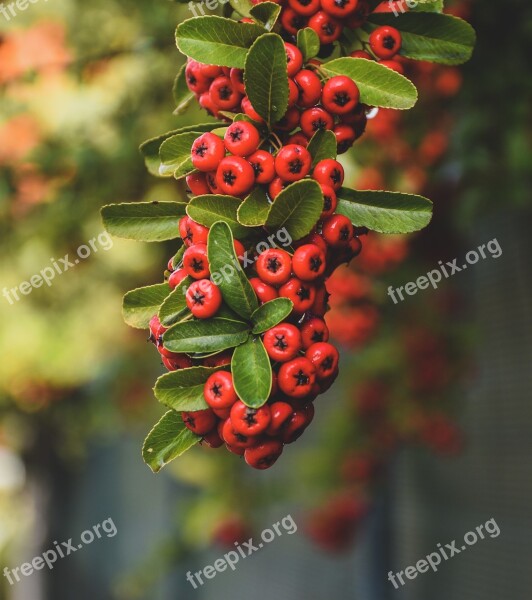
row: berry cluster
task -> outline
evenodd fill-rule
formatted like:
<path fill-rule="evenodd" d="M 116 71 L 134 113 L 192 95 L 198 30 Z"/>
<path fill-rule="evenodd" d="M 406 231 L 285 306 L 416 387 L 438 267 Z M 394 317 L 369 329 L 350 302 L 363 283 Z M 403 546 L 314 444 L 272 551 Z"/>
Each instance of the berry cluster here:
<path fill-rule="evenodd" d="M 289 88 L 288 109 L 284 117 L 274 126 L 283 143 L 290 145 L 294 144 L 305 147 L 315 132 L 322 129 L 333 131 L 336 137 L 339 153 L 346 152 L 365 131 L 367 107 L 360 103 L 360 92 L 355 82 L 347 76 L 335 76 L 325 81 L 320 71 L 320 62 L 314 58 L 305 66 L 301 51 L 292 43 L 285 42 Z M 245 92 L 244 71 L 240 69 L 205 65 L 189 59 L 186 68 L 186 79 L 189 89 L 195 93 L 201 106 L 214 116 L 221 119 L 228 118 L 227 113 L 242 112 L 259 125 L 265 122 L 255 110 Z"/>
<path fill-rule="evenodd" d="M 229 451 L 242 455 L 250 466 L 261 469 L 270 467 L 281 454 L 284 445 L 295 441 L 312 421 L 314 414 L 313 400 L 331 386 L 338 374 L 338 350 L 328 342 L 329 332 L 324 317 L 328 307 L 328 295 L 324 280 L 340 262 L 349 260 L 360 252 L 362 245 L 349 220 L 341 215 L 325 215 L 315 231 L 296 243 L 292 254 L 282 248 L 270 248 L 255 256 L 253 270 L 249 280 L 260 304 L 282 297 L 292 300 L 293 310 L 287 319 L 266 331 L 262 336 L 265 349 L 272 363 L 272 390 L 268 403 L 257 409 L 248 407 L 237 397 L 231 372 L 221 370 L 211 375 L 205 384 L 204 397 L 209 409 L 182 413 L 184 424 L 212 447 L 226 446 Z M 179 266 L 175 269 L 170 259 L 168 283 L 173 290 L 189 277 L 193 280 L 184 290 L 187 306 L 196 319 L 214 318 L 222 306 L 222 295 L 217 285 L 212 282 L 207 253 L 208 229 L 186 216 L 180 220 L 179 231 L 186 248 Z M 151 340 L 156 346 L 167 369 L 171 371 L 194 366 L 229 367 L 233 353 L 227 351 L 198 361 L 185 354 L 172 353 L 163 346 L 162 335 L 166 330 L 156 314 L 150 322 Z M 218 142 L 210 143 L 206 137 L 209 150 L 199 157 L 200 165 L 210 170 L 214 164 L 209 157 L 214 156 Z M 248 252 L 240 241 L 234 240 L 235 254 L 241 259 Z"/>

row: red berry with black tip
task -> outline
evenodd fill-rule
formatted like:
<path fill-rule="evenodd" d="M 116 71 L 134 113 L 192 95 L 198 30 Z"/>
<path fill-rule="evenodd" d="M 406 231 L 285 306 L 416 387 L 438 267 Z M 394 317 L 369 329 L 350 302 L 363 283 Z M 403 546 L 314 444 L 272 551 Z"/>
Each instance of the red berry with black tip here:
<path fill-rule="evenodd" d="M 216 417 L 211 409 L 210 409 L 191 412 L 182 412 L 181 415 L 185 426 L 194 433 L 198 435 L 206 435 L 214 429 L 216 425 Z"/>
<path fill-rule="evenodd" d="M 243 95 L 235 89 L 229 77 L 227 76 L 219 76 L 211 84 L 209 90 L 210 101 L 220 110 L 227 111 L 237 107 L 237 106 L 241 101 Z"/>
<path fill-rule="evenodd" d="M 332 344 L 325 342 L 318 342 L 309 347 L 306 352 L 305 355 L 312 363 L 316 369 L 316 376 L 318 380 L 325 379 L 334 374 L 338 367 L 339 355 L 338 350 Z"/>
<path fill-rule="evenodd" d="M 238 399 L 236 392 L 234 388 L 232 374 L 226 371 L 220 371 L 211 375 L 207 380 L 204 386 L 204 396 L 205 400 L 210 407 L 217 410 L 230 409 Z"/>
<path fill-rule="evenodd" d="M 232 154 L 238 156 L 247 156 L 257 150 L 260 140 L 260 136 L 258 131 L 254 125 L 246 121 L 238 121 L 233 123 L 228 127 L 224 136 L 224 141 L 226 149 Z"/>
<path fill-rule="evenodd" d="M 191 159 L 195 168 L 203 172 L 211 171 L 217 168 L 220 162 L 225 155 L 225 147 L 223 141 L 217 136 L 208 131 L 200 136 L 193 142 L 191 150 Z"/>
<path fill-rule="evenodd" d="M 269 184 L 275 177 L 275 160 L 271 153 L 264 150 L 257 150 L 246 158 L 253 169 L 255 176 L 255 182 L 259 184 Z"/>
<path fill-rule="evenodd" d="M 332 187 L 336 192 L 340 189 L 344 180 L 344 170 L 342 165 L 337 161 L 333 159 L 325 159 L 318 162 L 314 168 L 312 176 L 318 183 Z"/>
<path fill-rule="evenodd" d="M 280 435 L 291 419 L 294 411 L 293 407 L 288 403 L 280 401 L 281 402 L 275 402 L 270 405 L 271 420 L 266 432 L 267 435 L 274 437 Z"/>
<path fill-rule="evenodd" d="M 252 467 L 261 470 L 269 469 L 277 460 L 282 453 L 283 449 L 283 445 L 281 441 L 269 438 L 252 447 L 245 450 L 244 457 L 247 464 Z"/>
<path fill-rule="evenodd" d="M 257 436 L 264 432 L 270 424 L 271 417 L 269 405 L 265 405 L 257 409 L 246 406 L 242 401 L 238 400 L 231 409 L 230 419 L 233 427 L 236 432 L 246 436 Z"/>
<path fill-rule="evenodd" d="M 301 336 L 303 349 L 306 350 L 314 344 L 321 342 L 327 342 L 329 339 L 329 331 L 325 322 L 322 318 L 316 317 L 312 317 L 304 322 L 301 327 Z"/>
<path fill-rule="evenodd" d="M 353 80 L 345 76 L 334 76 L 325 83 L 322 93 L 322 104 L 326 110 L 335 115 L 342 115 L 352 112 L 359 103 L 360 95 L 359 89 Z"/>
<path fill-rule="evenodd" d="M 188 247 L 183 256 L 183 267 L 188 275 L 197 280 L 206 278 L 210 276 L 209 263 L 207 253 L 207 245 L 203 243 L 199 244 Z"/>
<path fill-rule="evenodd" d="M 220 190 L 225 194 L 236 196 L 242 196 L 248 193 L 251 189 L 255 181 L 255 176 L 252 166 L 244 158 L 237 156 L 229 156 L 222 159 L 218 167 L 216 174 L 216 183 Z"/>
<path fill-rule="evenodd" d="M 402 44 L 402 37 L 400 32 L 396 28 L 389 26 L 382 26 L 373 31 L 370 36 L 369 41 L 371 49 L 378 58 L 385 60 L 391 60 L 400 51 Z"/>
<path fill-rule="evenodd" d="M 292 182 L 302 179 L 310 172 L 312 163 L 312 157 L 305 147 L 293 144 L 282 147 L 275 159 L 275 169 L 277 174 L 283 181 Z"/>
<path fill-rule="evenodd" d="M 208 279 L 204 279 L 192 283 L 189 287 L 186 294 L 186 302 L 188 307 L 194 316 L 200 319 L 207 319 L 212 317 L 217 313 L 221 306 L 222 302 L 222 296 L 218 287 Z"/>
<path fill-rule="evenodd" d="M 297 278 L 291 278 L 288 282 L 281 286 L 279 290 L 279 295 L 282 297 L 286 297 L 293 301 L 294 307 L 293 311 L 296 315 L 305 313 L 311 308 L 314 303 L 316 295 L 316 291 L 313 285 L 302 281 Z"/>
<path fill-rule="evenodd" d="M 322 235 L 328 245 L 335 248 L 348 246 L 353 237 L 354 229 L 350 220 L 343 215 L 333 215 L 324 222 L 322 228 Z"/>
<path fill-rule="evenodd" d="M 281 323 L 268 330 L 264 335 L 264 345 L 269 357 L 276 362 L 286 362 L 295 358 L 299 353 L 302 347 L 302 342 L 300 330 L 296 326 L 289 323 Z"/>
<path fill-rule="evenodd" d="M 325 45 L 330 44 L 338 39 L 342 33 L 343 27 L 339 21 L 322 10 L 320 10 L 311 17 L 308 22 L 308 26 L 316 32 L 322 44 Z"/>
<path fill-rule="evenodd" d="M 301 114 L 300 125 L 303 132 L 307 137 L 311 138 L 318 130 L 332 130 L 334 126 L 334 119 L 330 113 L 321 107 L 314 107 L 306 110 Z"/>
<path fill-rule="evenodd" d="M 316 380 L 316 368 L 306 357 L 299 357 L 281 365 L 278 375 L 278 383 L 282 392 L 291 397 L 296 398 L 302 398 L 311 393 L 314 384 Z"/>
<path fill-rule="evenodd" d="M 304 281 L 314 281 L 320 278 L 324 274 L 326 266 L 326 260 L 325 253 L 317 246 L 313 244 L 308 244 L 298 247 L 292 258 L 292 267 L 295 274 L 298 278 Z"/>
<path fill-rule="evenodd" d="M 292 270 L 292 263 L 290 255 L 284 250 L 277 248 L 271 248 L 261 253 L 257 260 L 256 265 L 257 273 L 261 280 L 273 286 L 279 286 L 284 284 L 290 279 Z"/>

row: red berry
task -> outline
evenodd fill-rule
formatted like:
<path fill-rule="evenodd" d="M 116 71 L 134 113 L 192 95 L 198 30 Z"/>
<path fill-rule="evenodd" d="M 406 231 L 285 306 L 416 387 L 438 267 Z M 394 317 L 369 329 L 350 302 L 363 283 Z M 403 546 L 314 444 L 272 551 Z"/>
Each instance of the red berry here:
<path fill-rule="evenodd" d="M 236 107 L 242 100 L 242 94 L 235 89 L 229 77 L 225 76 L 220 76 L 215 79 L 210 86 L 209 91 L 209 95 L 212 102 L 221 110 L 230 110 Z"/>
<path fill-rule="evenodd" d="M 231 408 L 238 399 L 233 383 L 233 379 L 231 373 L 224 371 L 220 371 L 211 375 L 207 380 L 204 386 L 204 398 L 208 405 L 213 409 L 221 410 Z"/>
<path fill-rule="evenodd" d="M 270 248 L 259 255 L 256 264 L 257 273 L 261 280 L 271 285 L 278 286 L 287 282 L 290 278 L 292 269 L 291 258 L 287 252 L 281 249 L 275 248 Z"/>
<path fill-rule="evenodd" d="M 204 435 L 213 430 L 216 425 L 216 415 L 209 409 L 191 412 L 183 412 L 181 413 L 183 421 L 186 427 L 197 435 Z"/>
<path fill-rule="evenodd" d="M 253 120 L 259 123 L 263 123 L 264 121 L 260 115 L 255 111 L 248 97 L 246 95 L 242 100 L 241 107 L 242 105 L 242 109 L 247 116 Z"/>
<path fill-rule="evenodd" d="M 248 162 L 252 166 L 255 176 L 255 182 L 259 184 L 268 184 L 275 178 L 275 164 L 274 157 L 268 152 L 264 150 L 257 150 L 247 157 Z"/>
<path fill-rule="evenodd" d="M 402 37 L 400 32 L 392 26 L 382 26 L 374 30 L 369 37 L 369 41 L 371 49 L 378 58 L 385 60 L 391 59 L 398 53 L 401 48 L 402 42 Z"/>
<path fill-rule="evenodd" d="M 321 0 L 321 5 L 322 9 L 328 14 L 339 19 L 342 19 L 354 13 L 358 6 L 359 0 Z"/>
<path fill-rule="evenodd" d="M 295 107 L 290 107 L 287 111 L 281 120 L 278 121 L 276 125 L 276 129 L 283 131 L 291 132 L 299 125 L 300 119 L 300 114 L 299 110 Z"/>
<path fill-rule="evenodd" d="M 306 351 L 305 355 L 316 368 L 316 377 L 320 380 L 325 379 L 334 374 L 338 367 L 339 355 L 338 350 L 332 344 L 325 342 L 319 342 L 310 346 Z"/>
<path fill-rule="evenodd" d="M 318 317 L 312 317 L 304 322 L 301 328 L 301 336 L 303 349 L 306 350 L 315 343 L 322 342 L 327 342 L 329 338 L 329 331 L 323 319 Z"/>
<path fill-rule="evenodd" d="M 292 144 L 283 147 L 278 153 L 275 159 L 275 169 L 279 177 L 284 181 L 293 182 L 304 178 L 310 171 L 312 163 L 312 157 L 305 147 Z"/>
<path fill-rule="evenodd" d="M 262 470 L 270 468 L 277 460 L 282 453 L 283 449 L 283 445 L 279 440 L 273 439 L 265 439 L 260 443 L 252 447 L 245 450 L 244 457 L 247 464 L 254 468 Z"/>
<path fill-rule="evenodd" d="M 219 108 L 212 100 L 208 90 L 200 95 L 198 102 L 201 107 L 207 111 L 207 113 L 216 118 L 219 118 Z"/>
<path fill-rule="evenodd" d="M 265 405 L 257 409 L 251 408 L 247 406 L 239 400 L 231 408 L 230 420 L 235 431 L 246 436 L 255 436 L 259 435 L 266 430 L 270 423 L 271 418 L 269 405 Z"/>
<path fill-rule="evenodd" d="M 268 194 L 271 200 L 273 201 L 285 187 L 285 183 L 280 177 L 276 177 L 271 182 L 268 187 Z"/>
<path fill-rule="evenodd" d="M 327 185 L 331 187 L 336 191 L 340 189 L 344 180 L 344 170 L 342 165 L 337 161 L 333 159 L 325 159 L 318 162 L 314 168 L 312 177 L 321 184 Z"/>
<path fill-rule="evenodd" d="M 278 294 L 277 290 L 273 287 L 264 282 L 260 278 L 256 277 L 249 280 L 259 301 L 263 304 L 277 298 Z"/>
<path fill-rule="evenodd" d="M 292 78 L 289 78 L 288 81 L 289 89 L 288 108 L 292 107 L 297 103 L 299 96 L 299 89 L 298 87 Z"/>
<path fill-rule="evenodd" d="M 218 287 L 208 279 L 204 279 L 192 283 L 189 287 L 186 294 L 186 302 L 188 307 L 194 316 L 200 319 L 205 319 L 213 317 L 218 311 L 222 303 L 222 296 Z"/>
<path fill-rule="evenodd" d="M 285 402 L 276 402 L 270 405 L 271 421 L 266 431 L 267 435 L 274 437 L 282 433 L 283 430 L 287 425 L 292 417 L 294 410 L 292 406 Z"/>
<path fill-rule="evenodd" d="M 243 449 L 251 447 L 256 443 L 256 439 L 250 436 L 247 436 L 236 431 L 230 418 L 227 418 L 223 423 L 221 430 L 221 436 L 226 443 L 233 448 L 239 449 L 237 448 Z"/>
<path fill-rule="evenodd" d="M 215 194 L 219 194 L 222 192 L 221 191 L 218 186 L 216 179 L 216 171 L 213 171 L 206 173 L 206 180 L 209 187 L 211 193 Z"/>
<path fill-rule="evenodd" d="M 333 188 L 328 185 L 320 184 L 324 198 L 324 205 L 323 210 L 321 214 L 321 219 L 331 216 L 335 211 L 337 207 L 337 197 L 335 192 Z"/>
<path fill-rule="evenodd" d="M 300 107 L 307 108 L 312 107 L 317 104 L 321 97 L 322 91 L 322 86 L 319 77 L 312 71 L 308 69 L 303 69 L 295 75 L 294 80 L 298 88 L 299 95 L 298 98 L 297 103 Z"/>
<path fill-rule="evenodd" d="M 205 132 L 192 143 L 191 154 L 192 162 L 195 168 L 201 171 L 206 172 L 211 171 L 217 168 L 220 162 L 225 155 L 225 147 L 223 141 L 217 136 L 209 132 Z"/>
<path fill-rule="evenodd" d="M 361 50 L 358 50 L 351 52 L 349 56 L 353 58 L 360 58 L 369 60 L 373 60 L 373 58 L 368 52 Z"/>
<path fill-rule="evenodd" d="M 301 334 L 299 330 L 296 326 L 289 323 L 281 323 L 268 330 L 264 335 L 264 345 L 269 357 L 276 362 L 285 362 L 294 359 L 298 354 L 302 347 L 302 343 Z"/>
<path fill-rule="evenodd" d="M 343 215 L 333 215 L 326 220 L 323 224 L 322 230 L 322 234 L 327 244 L 335 248 L 349 245 L 350 240 L 353 236 L 354 230 L 353 226 L 350 220 Z"/>
<path fill-rule="evenodd" d="M 228 365 L 231 363 L 232 355 L 232 351 L 225 351 L 218 354 L 208 357 L 203 360 L 203 365 L 209 367 L 216 367 Z"/>
<path fill-rule="evenodd" d="M 278 380 L 279 386 L 282 392 L 291 397 L 298 398 L 302 398 L 308 395 L 311 391 L 316 379 L 316 368 L 307 358 L 299 357 L 281 365 L 278 375 Z"/>
<path fill-rule="evenodd" d="M 289 33 L 293 35 L 297 35 L 298 31 L 306 27 L 308 23 L 308 18 L 298 13 L 289 7 L 285 7 L 281 13 L 281 23 L 284 29 Z"/>
<path fill-rule="evenodd" d="M 159 339 L 167 329 L 161 324 L 158 315 L 154 315 L 149 323 L 150 334 L 151 332 L 150 340 L 156 343 Z"/>
<path fill-rule="evenodd" d="M 221 447 L 224 443 L 223 439 L 222 439 L 217 431 L 213 430 L 207 434 L 203 437 L 202 444 L 204 443 L 211 448 L 214 449 Z"/>
<path fill-rule="evenodd" d="M 279 296 L 289 298 L 294 303 L 294 314 L 302 314 L 311 308 L 315 300 L 316 292 L 314 286 L 303 282 L 300 279 L 292 278 L 279 289 Z"/>
<path fill-rule="evenodd" d="M 320 8 L 320 0 L 288 0 L 288 4 L 297 14 L 305 16 L 310 16 L 317 12 Z"/>
<path fill-rule="evenodd" d="M 294 77 L 301 69 L 303 65 L 303 56 L 301 52 L 295 45 L 285 42 L 285 46 L 287 57 L 287 67 L 288 77 Z"/>
<path fill-rule="evenodd" d="M 218 186 L 223 193 L 235 196 L 242 196 L 249 192 L 253 186 L 255 179 L 253 168 L 244 158 L 237 156 L 228 156 L 221 161 L 218 167 L 216 175 L 216 181 Z"/>
<path fill-rule="evenodd" d="M 200 72 L 207 77 L 213 79 L 222 74 L 222 68 L 218 66 L 214 65 L 210 65 L 201 63 L 198 63 Z"/>
<path fill-rule="evenodd" d="M 324 274 L 326 266 L 326 260 L 325 253 L 317 246 L 313 244 L 308 244 L 298 247 L 292 258 L 292 267 L 293 271 L 297 277 L 304 281 L 314 281 L 319 278 Z"/>
<path fill-rule="evenodd" d="M 207 245 L 202 243 L 200 244 L 196 244 L 187 248 L 183 256 L 183 267 L 188 275 L 196 279 L 204 279 L 210 275 L 208 258 L 207 253 Z"/>
<path fill-rule="evenodd" d="M 208 91 L 211 79 L 201 72 L 200 64 L 193 60 L 189 60 L 185 69 L 185 76 L 188 88 L 194 93 L 198 95 L 202 94 Z"/>
<path fill-rule="evenodd" d="M 324 316 L 328 310 L 328 306 L 329 294 L 324 284 L 316 289 L 316 297 L 313 305 L 310 310 L 313 315 L 320 316 Z"/>
<path fill-rule="evenodd" d="M 309 142 L 308 138 L 304 135 L 302 131 L 299 131 L 289 137 L 287 141 L 287 144 L 294 144 L 302 146 L 306 148 Z"/>
<path fill-rule="evenodd" d="M 404 68 L 402 64 L 396 60 L 382 60 L 378 63 L 389 68 L 403 75 L 404 73 Z"/>
<path fill-rule="evenodd" d="M 344 153 L 350 148 L 351 148 L 357 137 L 355 129 L 351 126 L 346 124 L 339 124 L 334 127 L 333 131 L 336 137 L 338 154 Z"/>
<path fill-rule="evenodd" d="M 230 153 L 239 156 L 247 156 L 256 151 L 260 141 L 260 136 L 258 130 L 250 123 L 246 121 L 238 121 L 233 123 L 228 127 L 224 136 L 225 146 Z"/>
<path fill-rule="evenodd" d="M 322 94 L 322 104 L 326 110 L 333 114 L 340 115 L 347 114 L 353 111 L 359 102 L 360 97 L 360 93 L 358 88 L 354 81 L 348 77 L 344 76 L 334 76 L 325 83 Z"/>
<path fill-rule="evenodd" d="M 309 19 L 308 26 L 316 32 L 322 44 L 329 44 L 335 41 L 340 37 L 343 28 L 340 22 L 322 10 L 316 13 Z"/>
<path fill-rule="evenodd" d="M 179 230 L 180 236 L 187 247 L 200 243 L 207 244 L 209 229 L 197 223 L 186 215 L 179 220 Z"/>
<path fill-rule="evenodd" d="M 175 354 L 171 357 L 162 356 L 162 361 L 165 367 L 170 371 L 175 371 L 181 369 L 189 368 L 193 366 L 193 361 L 187 355 L 183 354 Z"/>
<path fill-rule="evenodd" d="M 305 430 L 310 424 L 314 417 L 314 407 L 312 403 L 307 403 L 301 408 L 294 411 L 291 418 L 286 425 L 281 436 L 284 443 L 288 444 L 292 443 L 301 437 Z"/>
<path fill-rule="evenodd" d="M 244 71 L 240 69 L 236 68 L 231 68 L 230 73 L 230 79 L 234 89 L 238 92 L 244 95 L 246 93 L 245 91 L 244 78 L 243 80 Z"/>
<path fill-rule="evenodd" d="M 196 196 L 200 195 L 209 194 L 210 190 L 204 173 L 192 173 L 186 177 L 186 183 L 192 194 Z"/>
<path fill-rule="evenodd" d="M 168 283 L 171 289 L 175 289 L 188 275 L 185 269 L 177 269 L 176 271 L 172 272 L 168 279 Z"/>
<path fill-rule="evenodd" d="M 322 108 L 320 107 L 314 107 L 306 110 L 301 114 L 300 125 L 303 132 L 309 138 L 313 136 L 316 131 L 324 129 L 328 130 L 332 130 L 334 125 L 334 120 L 331 114 Z"/>

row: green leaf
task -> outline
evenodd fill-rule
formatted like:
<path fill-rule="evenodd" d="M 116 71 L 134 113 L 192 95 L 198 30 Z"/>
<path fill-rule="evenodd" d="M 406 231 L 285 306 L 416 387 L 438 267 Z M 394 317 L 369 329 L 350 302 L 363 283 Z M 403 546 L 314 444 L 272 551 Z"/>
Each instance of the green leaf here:
<path fill-rule="evenodd" d="M 297 241 L 307 235 L 318 221 L 323 210 L 323 195 L 319 184 L 312 180 L 302 180 L 292 184 L 280 192 L 271 206 L 266 225 L 270 230 L 275 229 L 279 230 L 285 228 L 293 239 Z"/>
<path fill-rule="evenodd" d="M 239 23 L 219 16 L 203 16 L 186 20 L 177 27 L 176 34 L 176 42 L 179 49 L 182 53 L 200 62 L 210 64 L 214 61 L 217 65 L 229 67 L 244 68 L 248 50 L 256 39 L 264 33 L 264 29 L 257 24 Z"/>
<path fill-rule="evenodd" d="M 258 38 L 250 49 L 245 62 L 245 85 L 249 100 L 257 113 L 270 125 L 280 120 L 286 112 L 288 104 L 288 93 L 289 95 L 287 68 L 287 56 L 283 40 L 278 34 L 268 33 Z"/>
<path fill-rule="evenodd" d="M 107 232 L 116 237 L 148 242 L 157 242 L 179 238 L 179 221 L 185 214 L 186 204 L 171 202 L 148 202 L 146 203 L 130 203 L 116 204 L 104 206 L 101 210 L 102 221 Z"/>
<path fill-rule="evenodd" d="M 336 159 L 337 155 L 337 142 L 335 134 L 329 130 L 319 129 L 312 137 L 307 147 L 307 149 L 311 155 L 313 160 L 312 163 L 312 168 L 320 161 L 326 159 Z"/>
<path fill-rule="evenodd" d="M 249 333 L 249 324 L 217 318 L 206 320 L 189 321 L 176 324 L 163 334 L 163 346 L 170 351 L 178 353 L 194 353 L 198 352 L 205 353 L 210 352 L 214 353 L 237 346 L 245 341 Z"/>
<path fill-rule="evenodd" d="M 273 28 L 280 14 L 281 6 L 273 2 L 265 1 L 266 2 L 261 2 L 250 9 L 250 16 L 263 25 L 266 30 L 271 31 Z"/>
<path fill-rule="evenodd" d="M 444 6 L 444 0 L 420 0 L 415 7 L 410 8 L 410 12 L 435 12 L 439 13 L 443 12 Z"/>
<path fill-rule="evenodd" d="M 222 220 L 228 224 L 233 234 L 236 238 L 244 237 L 249 234 L 249 230 L 238 222 L 237 213 L 241 200 L 232 196 L 210 194 L 208 195 L 198 196 L 192 199 L 187 208 L 187 214 L 195 221 L 209 228 L 218 221 Z"/>
<path fill-rule="evenodd" d="M 204 384 L 210 376 L 220 370 L 220 368 L 210 368 L 199 366 L 179 370 L 167 373 L 158 378 L 154 388 L 154 392 L 157 399 L 163 404 L 177 411 L 194 411 L 207 409 L 208 407 L 203 394 Z"/>
<path fill-rule="evenodd" d="M 401 193 L 382 191 L 358 191 L 342 188 L 338 193 L 338 203 L 337 212 L 350 218 L 354 225 L 364 227 L 377 232 L 391 234 L 400 234 L 409 233 L 420 230 L 429 224 L 432 214 L 432 204 L 430 200 L 421 196 Z"/>
<path fill-rule="evenodd" d="M 179 71 L 174 81 L 172 91 L 174 100 L 176 104 L 176 108 L 172 114 L 178 115 L 185 111 L 185 110 L 193 99 L 195 95 L 190 90 L 187 85 L 185 69 L 186 69 L 186 64 L 184 64 Z"/>
<path fill-rule="evenodd" d="M 168 328 L 176 323 L 190 312 L 186 303 L 186 297 L 185 292 L 194 280 L 190 277 L 186 277 L 170 294 L 165 300 L 161 306 L 158 313 L 159 319 L 162 325 Z"/>
<path fill-rule="evenodd" d="M 164 466 L 188 450 L 202 439 L 185 426 L 180 415 L 172 410 L 167 412 L 153 428 L 148 435 L 144 443 L 142 451 L 143 458 L 145 462 L 152 470 L 155 473 L 159 472 Z"/>
<path fill-rule="evenodd" d="M 271 392 L 272 382 L 272 372 L 270 360 L 261 339 L 250 337 L 247 341 L 236 349 L 233 354 L 231 365 L 234 386 L 238 396 L 242 401 L 246 405 L 253 408 L 258 408 L 264 405 L 267 401 Z"/>
<path fill-rule="evenodd" d="M 219 221 L 211 227 L 208 239 L 208 256 L 212 281 L 219 286 L 224 300 L 230 308 L 243 318 L 249 320 L 251 316 L 258 306 L 256 295 L 236 256 L 233 238 L 230 228 L 225 222 Z"/>
<path fill-rule="evenodd" d="M 161 164 L 159 170 L 160 175 L 164 176 L 172 173 L 176 178 L 182 175 L 188 174 L 194 170 L 191 158 L 191 148 L 194 141 L 202 134 L 196 131 L 176 134 L 163 142 L 160 148 L 160 156 Z"/>
<path fill-rule="evenodd" d="M 219 126 L 215 121 L 211 123 L 199 124 L 185 127 L 171 131 L 154 138 L 148 140 L 141 144 L 139 149 L 144 158 L 147 169 L 152 175 L 161 176 L 159 172 L 160 164 L 160 158 L 159 153 L 160 147 L 165 140 L 177 134 L 184 133 L 188 131 L 196 131 L 201 133 L 212 130 Z M 171 172 L 165 176 L 172 176 Z"/>
<path fill-rule="evenodd" d="M 329 76 L 344 75 L 354 80 L 360 90 L 360 101 L 366 105 L 402 110 L 412 108 L 417 100 L 417 90 L 413 83 L 403 76 L 387 67 L 366 59 L 345 57 L 336 59 L 324 64 L 322 68 Z"/>
<path fill-rule="evenodd" d="M 232 8 L 242 16 L 250 18 L 251 16 L 251 10 L 253 7 L 253 3 L 249 0 L 229 0 L 229 3 Z"/>
<path fill-rule="evenodd" d="M 237 212 L 238 221 L 243 225 L 247 227 L 257 227 L 262 226 L 266 223 L 270 207 L 265 190 L 258 185 L 245 200 L 240 205 Z"/>
<path fill-rule="evenodd" d="M 297 46 L 302 53 L 305 62 L 314 57 L 319 53 L 320 47 L 320 41 L 318 35 L 313 29 L 306 27 L 307 28 L 300 29 L 297 34 Z"/>
<path fill-rule="evenodd" d="M 123 316 L 126 323 L 132 327 L 146 330 L 149 326 L 149 322 L 153 316 L 157 314 L 161 305 L 170 293 L 170 289 L 167 283 L 162 283 L 133 290 L 129 292 L 124 296 L 123 303 Z"/>
<path fill-rule="evenodd" d="M 470 59 L 476 42 L 476 35 L 472 26 L 465 21 L 451 15 L 428 12 L 421 13 L 415 12 L 407 13 L 395 17 L 393 13 L 389 14 L 384 13 L 371 15 L 367 28 L 370 30 L 382 25 L 392 25 L 401 31 L 403 43 L 400 54 L 406 57 L 417 60 L 423 60 L 450 65 L 462 64 Z"/>
<path fill-rule="evenodd" d="M 290 299 L 281 297 L 265 303 L 256 310 L 252 316 L 253 334 L 260 334 L 270 329 L 278 324 L 288 317 L 292 313 L 293 307 L 293 303 Z"/>

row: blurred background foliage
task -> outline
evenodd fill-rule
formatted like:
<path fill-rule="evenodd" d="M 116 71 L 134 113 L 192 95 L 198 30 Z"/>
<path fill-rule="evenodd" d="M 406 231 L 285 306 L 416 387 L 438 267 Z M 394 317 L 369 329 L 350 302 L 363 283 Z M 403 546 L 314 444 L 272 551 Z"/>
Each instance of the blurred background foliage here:
<path fill-rule="evenodd" d="M 452 11 L 470 19 L 480 34 L 474 61 L 460 69 L 406 63 L 407 72 L 421 89 L 420 104 L 407 114 L 381 111 L 344 162 L 351 183 L 361 189 L 394 189 L 425 194 L 435 201 L 435 219 L 427 231 L 409 239 L 368 236 L 361 260 L 339 271 L 329 285 L 334 294 L 328 324 L 344 350 L 342 379 L 317 410 L 317 425 L 310 438 L 290 449 L 290 458 L 268 475 L 247 472 L 235 458 L 197 448 L 158 477 L 144 472 L 138 446 L 149 425 L 161 412 L 149 389 L 162 367 L 141 333 L 129 330 L 120 319 L 121 296 L 127 289 L 160 281 L 172 244 L 143 245 L 116 239 L 109 251 L 102 248 L 54 280 L 12 304 L 0 297 L 0 555 L 5 565 L 18 565 L 55 539 L 67 539 L 107 515 L 107 498 L 127 529 L 121 547 L 124 558 L 100 573 L 95 550 L 81 567 L 62 567 L 16 597 L 7 585 L 1 593 L 4 598 L 67 598 L 66 584 L 87 583 L 86 593 L 100 598 L 177 597 L 160 586 L 161 578 L 179 563 L 179 579 L 196 554 L 214 543 L 231 547 L 234 540 L 245 539 L 288 505 L 299 513 L 301 527 L 322 548 L 334 552 L 350 550 L 360 528 L 386 494 L 389 466 L 402 445 L 420 445 L 442 455 L 457 456 L 468 442 L 455 422 L 461 410 L 464 386 L 476 377 L 475 352 L 480 333 L 475 327 L 471 290 L 457 280 L 397 307 L 386 296 L 388 285 L 401 285 L 472 248 L 469 231 L 491 214 L 496 224 L 502 210 L 530 219 L 531 162 L 529 49 L 532 36 L 531 9 L 519 0 L 507 0 L 503 9 L 513 14 L 512 27 L 500 28 L 500 4 L 477 1 L 451 3 Z M 172 115 L 171 85 L 182 60 L 174 46 L 175 23 L 191 16 L 186 5 L 134 0 L 54 0 L 37 2 L 9 22 L 0 17 L 0 288 L 12 288 L 103 232 L 98 208 L 112 202 L 178 199 L 181 193 L 174 181 L 153 179 L 146 171 L 137 146 L 144 140 L 179 126 L 207 120 L 196 107 L 179 116 Z M 139 528 L 138 518 L 155 505 L 164 516 Z M 101 550 L 112 562 L 113 550 Z M 124 549 L 134 541 L 136 552 Z M 491 227 L 487 240 L 498 235 Z"/>

